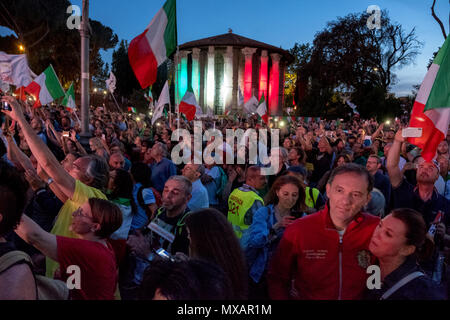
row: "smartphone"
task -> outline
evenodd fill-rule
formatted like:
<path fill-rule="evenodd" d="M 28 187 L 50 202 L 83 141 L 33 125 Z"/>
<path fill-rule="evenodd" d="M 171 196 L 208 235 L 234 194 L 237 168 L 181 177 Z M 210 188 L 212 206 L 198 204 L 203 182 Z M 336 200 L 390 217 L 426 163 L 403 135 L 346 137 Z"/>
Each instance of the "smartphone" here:
<path fill-rule="evenodd" d="M 2 108 L 2 110 L 11 111 L 12 111 L 12 108 L 10 106 L 7 102 L 3 102 L 1 106 Z"/>
<path fill-rule="evenodd" d="M 422 135 L 422 130 L 424 129 L 420 128 L 413 127 L 410 127 L 402 129 L 402 137 L 406 138 L 410 137 L 414 137 L 414 138 L 423 136 Z"/>
<path fill-rule="evenodd" d="M 289 214 L 294 217 L 295 217 L 295 219 L 301 218 L 303 216 L 303 212 L 298 211 L 294 211 Z"/>
<path fill-rule="evenodd" d="M 171 255 L 171 254 L 167 252 L 167 251 L 162 248 L 159 248 L 156 252 L 158 255 L 159 256 L 164 259 L 168 259 L 173 261 L 174 260 Z"/>
<path fill-rule="evenodd" d="M 62 136 L 65 137 L 69 137 L 70 135 L 71 134 L 67 131 L 63 131 Z"/>

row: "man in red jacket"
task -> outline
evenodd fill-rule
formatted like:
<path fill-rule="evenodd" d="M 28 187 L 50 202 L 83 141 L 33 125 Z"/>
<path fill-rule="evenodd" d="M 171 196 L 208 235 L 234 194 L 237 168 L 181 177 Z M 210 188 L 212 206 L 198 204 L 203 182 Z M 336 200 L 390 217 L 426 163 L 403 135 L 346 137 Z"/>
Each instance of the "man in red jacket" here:
<path fill-rule="evenodd" d="M 326 189 L 329 201 L 326 207 L 321 211 L 298 220 L 287 228 L 277 250 L 272 259 L 268 275 L 269 292 L 272 299 L 304 299 L 327 300 L 343 299 L 348 300 L 361 298 L 366 287 L 367 274 L 365 269 L 374 262 L 368 250 L 368 246 L 373 232 L 379 222 L 379 218 L 362 212 L 362 208 L 370 201 L 370 193 L 373 187 L 373 179 L 366 168 L 353 163 L 349 163 L 334 170 L 330 176 Z"/>

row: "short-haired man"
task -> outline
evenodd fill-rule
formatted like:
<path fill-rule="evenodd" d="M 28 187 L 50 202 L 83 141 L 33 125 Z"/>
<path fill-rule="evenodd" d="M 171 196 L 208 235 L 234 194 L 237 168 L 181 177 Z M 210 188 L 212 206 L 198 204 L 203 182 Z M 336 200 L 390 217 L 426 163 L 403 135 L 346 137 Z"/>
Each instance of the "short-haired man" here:
<path fill-rule="evenodd" d="M 450 243 L 450 235 L 447 231 L 450 226 L 450 201 L 436 191 L 435 187 L 435 183 L 440 174 L 439 166 L 436 160 L 428 162 L 421 158 L 419 158 L 416 176 L 417 185 L 413 187 L 403 176 L 398 166 L 402 143 L 406 140 L 402 136 L 402 129 L 396 133 L 393 144 L 387 159 L 387 168 L 392 186 L 392 209 L 401 208 L 410 208 L 416 210 L 421 213 L 429 228 L 440 210 L 444 213 L 444 219 L 441 223 L 437 225 L 435 240 L 442 241 L 448 246 Z M 422 264 L 426 272 L 431 273 L 433 266 Z"/>
<path fill-rule="evenodd" d="M 134 235 L 130 235 L 127 243 L 130 248 L 131 252 L 137 256 L 136 265 L 132 270 L 127 270 L 127 275 L 121 284 L 121 292 L 125 293 L 126 299 L 136 297 L 137 293 L 137 288 L 142 280 L 143 272 L 148 265 L 155 257 L 155 250 L 162 248 L 172 255 L 177 252 L 181 252 L 187 255 L 189 251 L 189 244 L 188 235 L 184 220 L 189 212 L 187 205 L 191 197 L 192 188 L 192 184 L 186 177 L 177 175 L 169 178 L 165 184 L 162 195 L 162 206 L 157 211 L 154 217 L 148 226 L 142 233 L 138 232 Z"/>
<path fill-rule="evenodd" d="M 156 142 L 153 146 L 151 150 L 151 157 L 156 161 L 150 165 L 152 172 L 152 177 L 151 179 L 153 187 L 159 192 L 161 193 L 168 178 L 172 176 L 178 174 L 174 163 L 170 160 L 166 158 L 167 151 L 164 145 L 160 142 Z"/>
<path fill-rule="evenodd" d="M 379 171 L 381 167 L 381 158 L 376 155 L 370 155 L 367 160 L 366 167 L 369 172 L 374 179 L 374 188 L 380 190 L 383 195 L 385 199 L 385 208 L 387 208 L 389 204 L 390 200 L 391 190 L 391 184 L 388 177 L 383 174 Z"/>
<path fill-rule="evenodd" d="M 109 159 L 109 163 L 110 169 L 111 171 L 117 169 L 124 169 L 125 161 L 123 155 L 120 153 L 112 153 Z"/>
<path fill-rule="evenodd" d="M 205 167 L 200 164 L 194 164 L 190 163 L 185 165 L 182 171 L 182 175 L 191 181 L 192 185 L 191 199 L 188 203 L 188 208 L 192 211 L 199 209 L 205 208 L 209 208 L 209 200 L 208 193 L 205 187 L 200 180 L 205 173 Z"/>
<path fill-rule="evenodd" d="M 235 189 L 230 195 L 228 201 L 228 219 L 232 225 L 235 232 L 238 238 L 241 239 L 246 231 L 252 223 L 252 219 L 255 212 L 260 208 L 264 206 L 264 201 L 258 193 L 257 189 L 261 189 L 267 184 L 266 176 L 261 174 L 261 168 L 256 166 L 250 166 L 246 172 L 246 181 L 243 186 Z"/>
<path fill-rule="evenodd" d="M 371 256 L 367 250 L 373 232 L 379 222 L 379 218 L 362 212 L 362 208 L 370 201 L 370 192 L 373 186 L 373 179 L 364 167 L 350 163 L 334 169 L 326 186 L 327 194 L 329 198 L 328 205 L 322 210 L 298 220 L 287 228 L 277 250 L 272 259 L 268 275 L 269 292 L 272 299 L 345 300 L 362 298 L 366 285 L 367 274 L 366 269 L 371 263 Z M 291 294 L 292 281 L 294 281 L 295 295 Z"/>

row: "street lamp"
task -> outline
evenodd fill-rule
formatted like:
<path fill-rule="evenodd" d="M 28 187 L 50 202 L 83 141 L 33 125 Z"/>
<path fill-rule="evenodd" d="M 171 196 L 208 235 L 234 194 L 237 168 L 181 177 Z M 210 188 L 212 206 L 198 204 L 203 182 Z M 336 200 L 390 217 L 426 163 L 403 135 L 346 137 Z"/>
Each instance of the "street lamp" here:
<path fill-rule="evenodd" d="M 19 46 L 19 51 L 21 52 L 25 52 L 25 48 L 21 43 Z"/>

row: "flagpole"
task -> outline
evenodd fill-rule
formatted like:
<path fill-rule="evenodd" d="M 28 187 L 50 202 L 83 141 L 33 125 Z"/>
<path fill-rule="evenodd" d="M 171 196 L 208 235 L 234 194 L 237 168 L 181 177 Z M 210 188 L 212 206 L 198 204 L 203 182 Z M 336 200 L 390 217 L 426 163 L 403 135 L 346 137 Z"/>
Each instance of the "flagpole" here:
<path fill-rule="evenodd" d="M 112 96 L 117 108 L 120 114 L 121 112 L 122 114 L 122 111 L 119 106 L 116 100 L 116 99 L 112 93 L 110 91 L 111 96 Z"/>
<path fill-rule="evenodd" d="M 81 128 L 81 122 L 76 112 L 76 109 L 72 110 L 72 111 L 76 118 Z"/>

